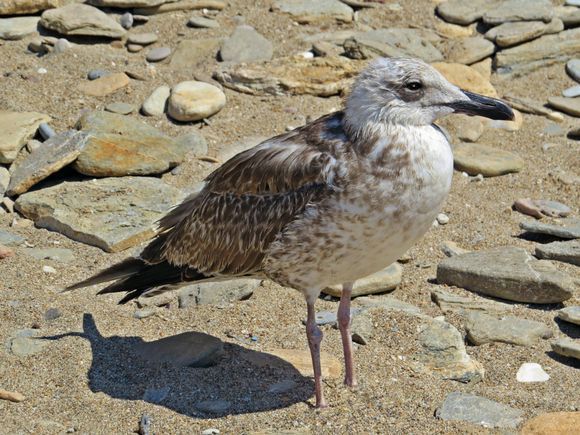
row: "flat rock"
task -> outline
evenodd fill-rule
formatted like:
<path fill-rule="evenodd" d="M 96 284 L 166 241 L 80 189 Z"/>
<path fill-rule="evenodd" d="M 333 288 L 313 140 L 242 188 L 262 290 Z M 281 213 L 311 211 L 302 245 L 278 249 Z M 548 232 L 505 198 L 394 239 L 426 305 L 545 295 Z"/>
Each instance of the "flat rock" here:
<path fill-rule="evenodd" d="M 570 434 L 575 433 L 580 425 L 580 412 L 552 412 L 539 415 L 527 421 L 522 428 L 521 435 L 525 435 Z"/>
<path fill-rule="evenodd" d="M 189 19 L 188 24 L 190 27 L 199 28 L 218 28 L 219 26 L 219 22 L 213 19 L 208 18 L 204 17 L 194 16 Z"/>
<path fill-rule="evenodd" d="M 487 11 L 497 6 L 501 2 L 498 0 L 475 0 L 467 2 L 463 0 L 450 0 L 438 4 L 436 10 L 439 15 L 448 22 L 463 25 L 468 25 L 482 18 Z"/>
<path fill-rule="evenodd" d="M 219 338 L 200 332 L 185 332 L 180 334 L 164 338 L 150 342 L 142 342 L 137 344 L 134 349 L 135 353 L 147 361 L 158 364 L 167 363 L 180 367 L 208 367 L 217 364 L 218 360 L 223 356 L 223 343 Z"/>
<path fill-rule="evenodd" d="M 563 356 L 574 358 L 577 360 L 580 360 L 580 342 L 565 338 L 557 341 L 551 344 L 552 350 L 556 353 Z"/>
<path fill-rule="evenodd" d="M 102 177 L 106 176 L 147 175 L 164 173 L 182 162 L 187 151 L 178 143 L 155 128 L 132 118 L 107 112 L 95 111 L 83 115 L 78 122 L 76 127 L 80 130 L 87 132 L 90 136 L 86 145 L 73 165 L 76 170 L 85 175 Z"/>
<path fill-rule="evenodd" d="M 542 259 L 551 260 L 555 260 L 569 263 L 580 266 L 580 239 L 568 241 L 558 241 L 546 244 L 536 246 L 535 256 Z"/>
<path fill-rule="evenodd" d="M 547 26 L 546 24 L 540 21 L 534 21 L 530 22 L 510 22 L 501 24 L 500 26 L 494 27 L 485 33 L 485 38 L 496 43 L 499 46 L 503 48 L 508 47 L 532 40 L 544 34 Z"/>
<path fill-rule="evenodd" d="M 17 356 L 26 357 L 40 352 L 45 346 L 46 342 L 39 338 L 34 338 L 41 334 L 35 329 L 23 329 L 13 333 L 11 337 L 8 339 L 7 346 L 11 353 Z"/>
<path fill-rule="evenodd" d="M 198 305 L 218 305 L 223 306 L 236 301 L 248 299 L 253 294 L 254 290 L 260 286 L 262 280 L 252 279 L 236 279 L 220 282 L 195 284 L 184 287 L 179 290 L 178 299 L 180 308 L 186 308 Z"/>
<path fill-rule="evenodd" d="M 524 248 L 506 246 L 469 253 L 445 259 L 439 265 L 437 271 L 437 281 L 441 284 L 445 284 L 460 287 L 486 295 L 513 301 L 527 303 L 559 303 L 568 299 L 574 294 L 574 283 L 570 276 L 560 271 L 550 262 L 533 258 Z"/>
<path fill-rule="evenodd" d="M 79 156 L 86 145 L 89 137 L 86 133 L 73 130 L 55 135 L 46 141 L 37 149 L 23 159 L 12 166 L 10 184 L 7 192 L 9 196 L 19 195 L 27 191 L 36 184 L 75 160 Z"/>
<path fill-rule="evenodd" d="M 453 39 L 469 37 L 474 35 L 475 30 L 475 26 L 469 25 L 465 26 L 454 24 L 439 20 L 437 20 L 435 24 L 435 31 L 439 34 L 444 37 Z"/>
<path fill-rule="evenodd" d="M 21 245 L 25 242 L 24 238 L 16 234 L 3 230 L 0 229 L 0 245 L 11 246 L 17 246 Z"/>
<path fill-rule="evenodd" d="M 170 56 L 172 50 L 168 47 L 157 47 L 152 49 L 148 52 L 146 56 L 146 60 L 149 62 L 159 62 L 165 59 Z"/>
<path fill-rule="evenodd" d="M 21 251 L 25 254 L 38 260 L 51 260 L 63 263 L 68 263 L 74 260 L 75 256 L 74 252 L 72 250 L 64 248 L 28 248 Z"/>
<path fill-rule="evenodd" d="M 116 73 L 114 74 L 106 75 L 91 81 L 83 82 L 79 87 L 80 91 L 87 95 L 98 97 L 109 95 L 126 86 L 130 83 L 129 77 L 124 73 Z"/>
<path fill-rule="evenodd" d="M 568 88 L 562 91 L 562 95 L 563 97 L 572 98 L 579 97 L 580 95 L 580 85 L 576 85 Z"/>
<path fill-rule="evenodd" d="M 90 0 L 87 2 L 94 6 L 107 8 L 108 7 L 128 9 L 130 8 L 147 7 L 153 7 L 161 5 L 168 2 L 168 0 Z"/>
<path fill-rule="evenodd" d="M 0 16 L 5 15 L 26 15 L 31 14 L 48 9 L 61 6 L 67 0 L 3 0 L 0 3 Z"/>
<path fill-rule="evenodd" d="M 459 296 L 442 290 L 435 290 L 431 292 L 431 298 L 440 308 L 444 313 L 455 312 L 468 312 L 472 311 L 490 313 L 508 311 L 512 309 L 511 305 L 483 298 L 476 298 Z"/>
<path fill-rule="evenodd" d="M 502 404 L 485 398 L 468 393 L 454 392 L 447 395 L 442 405 L 436 412 L 436 416 L 442 420 L 463 421 L 490 428 L 510 428 L 514 429 L 522 422 L 524 413 L 523 411 Z"/>
<path fill-rule="evenodd" d="M 76 3 L 72 3 L 62 7 L 45 11 L 41 17 L 40 23 L 43 27 L 57 32 L 63 35 L 75 35 L 105 37 L 116 39 L 120 39 L 125 35 L 126 31 L 119 23 L 100 10 L 89 5 Z"/>
<path fill-rule="evenodd" d="M 513 108 L 523 112 L 528 113 L 544 116 L 549 119 L 559 122 L 562 122 L 564 118 L 561 113 L 555 112 L 545 108 L 542 102 L 526 98 L 518 97 L 511 94 L 504 94 L 503 99 L 508 102 Z"/>
<path fill-rule="evenodd" d="M 158 117 L 164 114 L 167 103 L 171 90 L 169 86 L 163 85 L 155 89 L 151 94 L 144 102 L 141 108 L 142 113 L 148 116 L 154 116 Z"/>
<path fill-rule="evenodd" d="M 252 27 L 248 25 L 239 25 L 233 32 L 224 42 L 220 50 L 220 57 L 222 61 L 238 63 L 243 62 L 266 61 L 271 60 L 273 53 L 273 46 L 271 42 L 259 33 Z"/>
<path fill-rule="evenodd" d="M 418 339 L 422 349 L 413 357 L 418 361 L 428 370 L 438 375 L 444 379 L 450 379 L 466 383 L 475 383 L 484 379 L 485 372 L 483 365 L 468 355 L 466 351 L 462 335 L 455 327 L 446 322 L 438 320 L 431 320 L 420 327 Z"/>
<path fill-rule="evenodd" d="M 554 217 L 566 217 L 573 211 L 567 206 L 559 202 L 555 201 L 539 199 L 521 198 L 514 201 L 513 208 L 520 212 L 540 219 L 545 216 Z"/>
<path fill-rule="evenodd" d="M 142 15 L 146 16 L 169 12 L 191 10 L 200 10 L 204 9 L 217 10 L 223 10 L 226 6 L 226 2 L 218 0 L 179 0 L 181 1 L 169 2 L 165 2 L 165 3 L 155 7 L 141 8 L 135 8 L 133 12 L 137 15 Z"/>
<path fill-rule="evenodd" d="M 187 81 L 180 83 L 173 87 L 171 94 L 168 100 L 168 107 L 167 111 L 169 116 L 176 120 L 185 122 L 192 121 L 197 121 L 212 116 L 223 108 L 226 103 L 226 97 L 222 90 L 215 86 L 204 82 L 194 81 Z"/>
<path fill-rule="evenodd" d="M 372 294 L 383 293 L 394 290 L 401 282 L 403 268 L 397 263 L 393 263 L 385 269 L 363 278 L 356 281 L 353 288 L 351 297 L 357 297 Z M 336 297 L 340 297 L 342 293 L 342 285 L 337 285 L 323 289 L 323 293 L 331 295 Z"/>
<path fill-rule="evenodd" d="M 357 33 L 343 43 L 346 55 L 353 59 L 368 59 L 378 57 L 416 57 L 428 62 L 435 62 L 443 60 L 443 54 L 431 43 L 438 41 L 439 37 L 435 34 L 425 30 L 405 28 L 390 28 Z"/>
<path fill-rule="evenodd" d="M 37 32 L 38 23 L 40 19 L 39 17 L 18 17 L 12 18 L 0 19 L 0 39 L 9 40 L 20 40 L 27 36 Z"/>
<path fill-rule="evenodd" d="M 33 137 L 41 123 L 50 121 L 51 117 L 42 113 L 32 112 L 22 112 L 0 111 L 0 163 L 12 163 L 21 149 L 29 139 Z"/>
<path fill-rule="evenodd" d="M 459 63 L 451 63 L 437 62 L 430 64 L 436 69 L 449 81 L 453 84 L 465 90 L 496 98 L 499 97 L 496 90 L 488 79 L 483 76 L 476 70 L 472 67 Z"/>
<path fill-rule="evenodd" d="M 274 349 L 260 352 L 251 352 L 244 353 L 243 357 L 251 363 L 259 367 L 266 367 L 277 368 L 287 364 L 291 365 L 303 376 L 313 376 L 312 361 L 309 350 L 295 349 Z M 342 368 L 341 362 L 333 356 L 323 351 L 321 353 L 321 370 L 323 378 L 337 378 L 341 376 Z"/>
<path fill-rule="evenodd" d="M 482 135 L 484 131 L 484 124 L 479 117 L 470 116 L 461 114 L 456 114 L 453 116 L 448 118 L 450 121 L 445 123 L 445 128 L 460 142 L 476 142 Z"/>
<path fill-rule="evenodd" d="M 549 381 L 550 377 L 539 364 L 535 363 L 525 363 L 520 366 L 516 375 L 516 380 L 523 383 L 540 382 L 544 382 Z"/>
<path fill-rule="evenodd" d="M 114 103 L 110 103 L 105 106 L 105 110 L 109 112 L 123 115 L 127 115 L 134 112 L 136 107 L 132 105 L 127 103 L 119 102 L 112 102 Z"/>
<path fill-rule="evenodd" d="M 194 69 L 201 65 L 205 64 L 207 58 L 216 58 L 222 40 L 217 38 L 202 38 L 194 40 L 186 40 L 180 41 L 170 61 L 170 67 L 174 69 L 187 70 Z"/>
<path fill-rule="evenodd" d="M 354 12 L 349 6 L 338 0 L 318 0 L 314 2 L 306 0 L 275 0 L 272 6 L 272 11 L 278 11 L 289 14 L 294 20 L 301 24 L 314 23 L 327 20 L 333 20 L 348 23 L 353 21 Z"/>
<path fill-rule="evenodd" d="M 447 49 L 447 60 L 452 63 L 457 63 L 469 65 L 477 62 L 492 55 L 495 51 L 495 47 L 493 43 L 481 37 L 470 37 L 457 40 L 451 42 Z"/>
<path fill-rule="evenodd" d="M 574 98 L 570 98 L 555 96 L 557 97 L 549 97 L 548 102 L 550 106 L 567 114 L 576 117 L 580 117 L 580 99 Z"/>
<path fill-rule="evenodd" d="M 500 3 L 495 7 L 490 9 L 484 13 L 482 18 L 484 23 L 488 24 L 495 25 L 507 22 L 530 21 L 539 21 L 548 22 L 552 19 L 554 14 L 552 9 L 553 7 L 549 0 L 508 0 Z"/>
<path fill-rule="evenodd" d="M 572 29 L 551 35 L 546 35 L 527 43 L 503 50 L 497 53 L 495 61 L 500 73 L 506 73 L 515 71 L 519 69 L 530 70 L 535 62 L 541 65 L 549 64 L 549 62 L 558 62 L 565 61 L 576 55 L 580 50 L 580 29 Z"/>
<path fill-rule="evenodd" d="M 481 174 L 488 177 L 503 175 L 509 173 L 518 172 L 522 170 L 525 161 L 517 155 L 508 151 L 480 144 L 470 144 L 462 143 L 453 147 L 454 165 L 457 170 L 463 171 L 471 175 L 476 175 Z"/>
<path fill-rule="evenodd" d="M 549 235 L 564 239 L 576 239 L 580 238 L 580 219 L 569 219 L 561 225 L 552 224 L 535 221 L 526 221 L 520 223 L 520 228 L 524 230 L 532 233 Z"/>
<path fill-rule="evenodd" d="M 573 324 L 580 325 L 580 306 L 571 306 L 559 310 L 557 313 L 557 317 L 562 320 Z"/>
<path fill-rule="evenodd" d="M 127 43 L 140 45 L 144 46 L 149 45 L 155 43 L 158 39 L 158 35 L 154 33 L 142 33 L 134 34 L 135 33 L 128 35 L 127 39 Z"/>
<path fill-rule="evenodd" d="M 536 343 L 540 338 L 545 339 L 552 337 L 553 333 L 551 329 L 543 323 L 519 318 L 511 316 L 506 316 L 498 318 L 483 313 L 471 312 L 466 317 L 466 321 L 465 325 L 467 333 L 467 338 L 470 343 L 476 345 L 480 345 L 493 342 L 499 342 L 524 346 L 530 346 Z"/>
<path fill-rule="evenodd" d="M 356 299 L 356 304 L 363 308 L 375 308 L 387 311 L 396 311 L 419 317 L 423 316 L 419 307 L 395 298 L 391 296 L 379 296 L 377 297 L 360 297 Z"/>
<path fill-rule="evenodd" d="M 169 209 L 179 203 L 186 196 L 177 189 L 167 185 L 159 179 L 143 177 L 125 177 L 121 178 L 107 178 L 78 182 L 64 182 L 55 186 L 21 195 L 16 202 L 15 208 L 26 217 L 35 221 L 36 226 L 58 232 L 76 241 L 99 247 L 108 252 L 118 252 L 141 243 L 154 235 L 154 225 Z"/>
<path fill-rule="evenodd" d="M 302 95 L 307 94 L 327 97 L 339 94 L 349 89 L 352 81 L 360 69 L 360 65 L 343 57 L 320 57 L 312 59 L 306 59 L 301 56 L 277 58 L 270 62 L 245 65 L 236 65 L 214 73 L 214 78 L 226 87 L 237 91 L 254 95 Z"/>

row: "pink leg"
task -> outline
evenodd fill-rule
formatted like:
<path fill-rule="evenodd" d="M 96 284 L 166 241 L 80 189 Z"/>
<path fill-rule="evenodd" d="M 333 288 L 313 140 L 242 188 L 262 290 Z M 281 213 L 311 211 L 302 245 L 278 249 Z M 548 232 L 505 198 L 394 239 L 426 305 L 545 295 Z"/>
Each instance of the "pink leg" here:
<path fill-rule="evenodd" d="M 306 329 L 308 341 L 312 359 L 315 384 L 316 406 L 318 408 L 325 408 L 328 406 L 324 398 L 322 387 L 320 352 L 320 345 L 323 337 L 323 333 L 317 325 L 315 319 L 314 301 L 307 300 L 307 316 Z"/>
<path fill-rule="evenodd" d="M 356 377 L 354 372 L 352 340 L 350 326 L 350 305 L 353 283 L 344 283 L 337 315 L 338 324 L 342 340 L 345 365 L 345 384 L 350 387 L 355 387 L 357 383 Z"/>

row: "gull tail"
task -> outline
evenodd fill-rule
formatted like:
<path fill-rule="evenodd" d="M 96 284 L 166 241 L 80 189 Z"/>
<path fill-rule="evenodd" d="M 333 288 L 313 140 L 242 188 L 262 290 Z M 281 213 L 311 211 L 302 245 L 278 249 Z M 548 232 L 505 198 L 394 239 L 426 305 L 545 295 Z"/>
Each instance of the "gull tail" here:
<path fill-rule="evenodd" d="M 87 279 L 67 287 L 63 292 L 69 291 L 97 284 L 114 281 L 96 294 L 123 292 L 128 292 L 118 303 L 123 304 L 142 295 L 151 296 L 173 289 L 176 285 L 186 281 L 196 281 L 208 278 L 204 275 L 191 268 L 184 268 L 180 266 L 174 266 L 165 261 L 155 264 L 150 264 L 138 258 L 128 258 L 106 269 Z"/>

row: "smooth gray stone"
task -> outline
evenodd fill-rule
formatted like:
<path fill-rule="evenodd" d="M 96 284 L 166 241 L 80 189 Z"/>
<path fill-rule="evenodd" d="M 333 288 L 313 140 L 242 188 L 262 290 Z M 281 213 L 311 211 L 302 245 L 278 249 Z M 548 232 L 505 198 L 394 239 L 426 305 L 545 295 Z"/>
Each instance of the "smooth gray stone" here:
<path fill-rule="evenodd" d="M 576 239 L 580 238 L 580 219 L 574 219 L 568 218 L 564 223 L 564 225 L 558 225 L 534 221 L 525 221 L 520 223 L 520 228 L 524 230 L 532 233 L 549 235 L 565 239 Z"/>
<path fill-rule="evenodd" d="M 45 346 L 46 342 L 39 338 L 35 338 L 41 333 L 35 329 L 23 329 L 18 331 L 17 331 L 8 339 L 7 346 L 9 351 L 15 355 L 23 357 L 29 356 L 40 352 Z"/>
<path fill-rule="evenodd" d="M 580 325 L 580 306 L 571 306 L 559 310 L 557 313 L 557 317 L 562 320 L 573 324 Z"/>
<path fill-rule="evenodd" d="M 447 51 L 448 54 L 447 59 L 448 62 L 461 63 L 461 64 L 470 65 L 490 56 L 494 54 L 495 48 L 494 44 L 486 39 L 476 36 L 452 41 Z"/>
<path fill-rule="evenodd" d="M 129 12 L 127 12 L 122 15 L 120 19 L 120 23 L 123 28 L 127 30 L 133 27 L 134 21 L 133 15 Z"/>
<path fill-rule="evenodd" d="M 246 25 L 237 26 L 232 35 L 224 41 L 220 51 L 220 57 L 222 61 L 238 63 L 245 62 L 266 61 L 271 60 L 273 53 L 273 44 L 267 39 L 256 31 L 253 27 Z"/>
<path fill-rule="evenodd" d="M 149 51 L 149 52 L 146 57 L 147 62 L 158 62 L 163 60 L 167 58 L 171 53 L 171 49 L 168 47 L 158 47 Z"/>
<path fill-rule="evenodd" d="M 548 104 L 554 108 L 571 116 L 576 117 L 580 117 L 580 99 L 576 98 L 569 98 L 561 97 L 555 96 L 557 97 L 548 97 Z"/>
<path fill-rule="evenodd" d="M 578 85 L 568 88 L 563 91 L 562 92 L 562 96 L 569 98 L 573 98 L 578 97 L 580 96 L 580 85 Z"/>
<path fill-rule="evenodd" d="M 11 18 L 0 18 L 0 40 L 19 40 L 37 32 L 37 29 L 40 18 L 38 17 L 15 17 Z"/>
<path fill-rule="evenodd" d="M 499 342 L 524 346 L 530 346 L 536 343 L 540 338 L 545 339 L 552 337 L 553 333 L 551 329 L 543 323 L 515 317 L 511 316 L 506 316 L 498 318 L 483 313 L 471 312 L 466 317 L 465 325 L 467 333 L 467 338 L 469 342 L 475 345 L 480 345 L 492 342 Z"/>
<path fill-rule="evenodd" d="M 565 241 L 558 241 L 542 245 L 536 245 L 535 255 L 539 258 L 550 260 L 555 260 L 569 263 L 580 266 L 580 239 Z"/>
<path fill-rule="evenodd" d="M 262 280 L 250 279 L 238 279 L 219 282 L 212 282 L 195 284 L 184 287 L 179 291 L 178 297 L 180 309 L 198 305 L 224 305 L 236 301 L 247 299 L 253 294 L 254 290 L 260 286 Z"/>
<path fill-rule="evenodd" d="M 574 358 L 580 361 L 580 342 L 569 339 L 564 338 L 559 340 L 551 345 L 553 351 L 558 354 L 564 356 Z"/>
<path fill-rule="evenodd" d="M 43 122 L 44 123 L 39 124 L 39 132 L 43 139 L 47 140 L 56 135 L 54 131 L 48 124 Z"/>
<path fill-rule="evenodd" d="M 50 308 L 44 313 L 44 318 L 46 321 L 50 321 L 55 320 L 60 317 L 62 316 L 62 314 L 58 308 Z"/>
<path fill-rule="evenodd" d="M 158 39 L 158 35 L 154 33 L 139 33 L 135 34 L 130 34 L 127 39 L 127 43 L 131 44 L 135 44 L 144 46 L 149 45 L 155 43 Z"/>
<path fill-rule="evenodd" d="M 58 232 L 74 240 L 99 247 L 108 252 L 118 252 L 138 244 L 153 237 L 155 222 L 165 215 L 169 209 L 182 201 L 184 194 L 179 190 L 165 184 L 161 179 L 146 177 L 112 177 L 78 182 L 64 182 L 54 186 L 21 195 L 16 202 L 15 208 L 26 217 L 35 221 L 36 226 Z"/>
<path fill-rule="evenodd" d="M 11 233 L 7 231 L 0 229 L 0 245 L 9 246 L 17 246 L 21 245 L 25 242 L 24 238 L 16 234 Z"/>
<path fill-rule="evenodd" d="M 127 103 L 119 102 L 112 102 L 114 103 L 110 103 L 105 106 L 105 110 L 109 112 L 123 115 L 127 115 L 135 111 L 135 106 L 132 105 Z"/>
<path fill-rule="evenodd" d="M 72 250 L 64 248 L 28 248 L 23 250 L 23 253 L 39 260 L 53 260 L 58 262 L 67 263 L 71 262 L 76 257 Z"/>
<path fill-rule="evenodd" d="M 308 0 L 275 0 L 272 6 L 272 11 L 280 11 L 289 14 L 295 20 L 300 23 L 312 23 L 332 19 L 341 22 L 351 22 L 353 19 L 353 9 L 338 0 L 318 0 L 314 1 Z"/>
<path fill-rule="evenodd" d="M 436 12 L 446 21 L 452 23 L 462 25 L 468 25 L 482 18 L 483 14 L 489 10 L 497 6 L 500 2 L 499 0 L 473 0 L 469 1 L 461 0 L 448 0 L 437 5 Z"/>
<path fill-rule="evenodd" d="M 570 59 L 566 64 L 566 70 L 567 72 L 570 76 L 572 78 L 578 82 L 580 82 L 580 59 Z"/>
<path fill-rule="evenodd" d="M 216 20 L 203 17 L 194 16 L 189 19 L 188 24 L 190 27 L 199 28 L 218 28 L 219 24 Z"/>
<path fill-rule="evenodd" d="M 414 357 L 430 371 L 441 378 L 454 380 L 466 383 L 475 383 L 483 380 L 485 373 L 483 366 L 477 361 L 469 356 L 466 351 L 464 341 L 460 332 L 452 325 L 443 321 L 431 319 L 420 327 L 418 339 L 421 349 Z"/>
<path fill-rule="evenodd" d="M 116 39 L 120 39 L 125 35 L 126 31 L 122 26 L 102 11 L 92 6 L 84 4 L 72 3 L 61 7 L 44 11 L 41 17 L 40 24 L 44 27 L 64 35 L 94 36 L 107 37 Z"/>
<path fill-rule="evenodd" d="M 543 304 L 563 302 L 573 296 L 575 286 L 573 280 L 569 275 L 560 271 L 550 262 L 536 259 L 529 254 L 524 248 L 506 246 L 468 253 L 443 260 L 439 265 L 437 271 L 437 281 L 442 284 L 460 287 L 490 296 L 518 302 Z"/>
<path fill-rule="evenodd" d="M 443 420 L 460 421 L 464 421 L 491 428 L 510 428 L 514 429 L 522 422 L 524 413 L 522 411 L 482 397 L 467 393 L 458 392 L 454 392 L 447 395 L 442 405 L 436 412 L 436 417 Z"/>
<path fill-rule="evenodd" d="M 168 363 L 180 367 L 208 367 L 216 364 L 223 354 L 223 343 L 219 338 L 200 332 L 186 332 L 150 342 L 141 342 L 135 345 L 134 352 L 143 359 L 155 364 L 161 364 Z"/>
<path fill-rule="evenodd" d="M 111 74 L 111 73 L 105 70 L 97 69 L 93 69 L 88 72 L 87 77 L 90 80 L 95 80 L 97 79 Z"/>
<path fill-rule="evenodd" d="M 89 135 L 75 130 L 72 130 L 53 136 L 45 142 L 37 149 L 22 160 L 13 165 L 10 183 L 7 192 L 9 196 L 19 195 L 29 190 L 31 187 L 72 162 L 79 156 L 89 140 Z"/>
<path fill-rule="evenodd" d="M 171 92 L 170 86 L 162 85 L 154 90 L 151 94 L 143 103 L 141 109 L 142 113 L 147 116 L 161 116 L 165 113 L 167 102 Z"/>

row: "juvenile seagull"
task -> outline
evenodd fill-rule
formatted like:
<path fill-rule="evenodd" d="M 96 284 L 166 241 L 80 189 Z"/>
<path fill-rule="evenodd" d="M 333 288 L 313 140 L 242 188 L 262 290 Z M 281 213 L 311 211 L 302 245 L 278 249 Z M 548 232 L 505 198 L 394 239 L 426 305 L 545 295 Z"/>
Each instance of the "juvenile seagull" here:
<path fill-rule="evenodd" d="M 160 220 L 160 232 L 137 258 L 129 258 L 80 283 L 70 286 L 68 290 L 116 280 L 98 293 L 127 292 L 120 304 L 141 296 L 157 294 L 185 283 L 243 277 L 267 278 L 303 293 L 307 306 L 306 331 L 314 370 L 316 407 L 326 407 L 321 381 L 320 347 L 323 334 L 315 322 L 315 302 L 323 288 L 340 282 L 343 288 L 337 315 L 345 357 L 345 383 L 353 388 L 357 382 L 354 374 L 350 325 L 350 299 L 354 282 L 393 263 L 429 229 L 450 189 L 453 169 L 453 156 L 447 139 L 433 122 L 450 113 L 463 113 L 501 120 L 513 120 L 513 111 L 501 101 L 464 91 L 451 84 L 433 68 L 420 60 L 404 58 L 382 58 L 372 62 L 357 78 L 343 110 L 332 113 L 295 130 L 272 138 L 233 157 L 207 177 L 204 188 L 191 196 Z"/>

